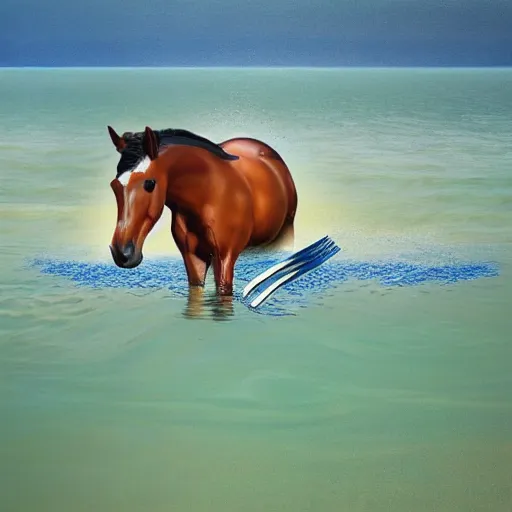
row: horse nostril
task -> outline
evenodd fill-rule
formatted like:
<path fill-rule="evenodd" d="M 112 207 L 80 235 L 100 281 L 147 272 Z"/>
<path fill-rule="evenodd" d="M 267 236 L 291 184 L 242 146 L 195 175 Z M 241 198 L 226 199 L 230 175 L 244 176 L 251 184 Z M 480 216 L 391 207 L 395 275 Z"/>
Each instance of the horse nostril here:
<path fill-rule="evenodd" d="M 135 246 L 133 242 L 129 242 L 121 251 L 121 254 L 125 261 L 129 261 L 133 256 L 135 252 Z"/>

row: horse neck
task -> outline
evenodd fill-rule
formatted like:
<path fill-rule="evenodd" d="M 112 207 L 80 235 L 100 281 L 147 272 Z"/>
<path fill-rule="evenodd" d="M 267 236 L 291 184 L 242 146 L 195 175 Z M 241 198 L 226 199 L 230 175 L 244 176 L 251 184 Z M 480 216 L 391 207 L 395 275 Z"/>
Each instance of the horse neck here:
<path fill-rule="evenodd" d="M 211 162 L 210 155 L 202 150 L 188 147 L 173 147 L 159 157 L 160 163 L 167 176 L 167 204 L 174 207 L 192 209 L 197 209 L 201 207 L 205 200 L 206 195 L 210 186 L 206 178 L 210 170 Z M 223 161 L 218 163 L 223 166 Z"/>

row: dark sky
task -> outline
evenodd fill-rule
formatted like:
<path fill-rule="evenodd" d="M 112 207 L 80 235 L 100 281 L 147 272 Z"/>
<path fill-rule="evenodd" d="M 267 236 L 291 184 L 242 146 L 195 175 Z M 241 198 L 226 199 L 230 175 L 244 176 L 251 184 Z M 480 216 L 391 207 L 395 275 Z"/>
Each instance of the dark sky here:
<path fill-rule="evenodd" d="M 224 66 L 229 65 L 350 66 L 499 66 L 512 65 L 512 0 L 280 0 L 261 2 L 252 0 L 74 0 L 0 0 L 0 66 L 129 66 L 133 65 L 154 66 Z"/>

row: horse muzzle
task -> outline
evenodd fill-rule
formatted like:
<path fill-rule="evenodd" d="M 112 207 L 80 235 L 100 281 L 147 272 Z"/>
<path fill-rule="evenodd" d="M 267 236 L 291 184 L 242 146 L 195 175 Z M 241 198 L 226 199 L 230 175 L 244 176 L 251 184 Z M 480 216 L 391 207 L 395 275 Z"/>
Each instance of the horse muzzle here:
<path fill-rule="evenodd" d="M 114 263 L 120 268 L 129 269 L 137 267 L 143 261 L 143 256 L 141 251 L 137 250 L 133 242 L 128 242 L 125 246 L 121 248 L 116 245 L 109 245 L 109 246 Z"/>

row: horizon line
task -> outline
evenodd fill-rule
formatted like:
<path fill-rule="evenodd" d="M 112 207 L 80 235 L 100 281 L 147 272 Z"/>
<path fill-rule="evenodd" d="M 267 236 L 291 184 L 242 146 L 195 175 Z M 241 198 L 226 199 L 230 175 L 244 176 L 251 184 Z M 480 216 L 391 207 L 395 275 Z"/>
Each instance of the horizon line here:
<path fill-rule="evenodd" d="M 205 66 L 185 65 L 176 66 L 170 65 L 156 65 L 152 66 L 142 65 L 123 66 L 119 65 L 82 65 L 78 66 L 74 65 L 50 66 L 32 65 L 9 66 L 0 65 L 0 70 L 19 70 L 23 69 L 54 70 L 92 70 L 109 69 L 130 70 L 137 69 L 156 70 L 160 69 L 191 70 L 252 69 L 294 69 L 329 70 L 354 69 L 507 69 L 512 68 L 512 65 L 403 65 L 340 65 L 324 66 L 302 65 L 268 65 L 264 66 L 218 65 Z"/>

